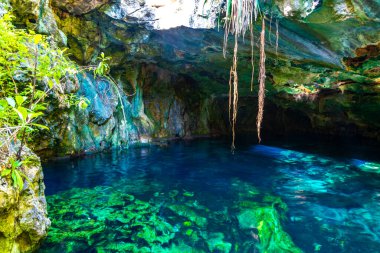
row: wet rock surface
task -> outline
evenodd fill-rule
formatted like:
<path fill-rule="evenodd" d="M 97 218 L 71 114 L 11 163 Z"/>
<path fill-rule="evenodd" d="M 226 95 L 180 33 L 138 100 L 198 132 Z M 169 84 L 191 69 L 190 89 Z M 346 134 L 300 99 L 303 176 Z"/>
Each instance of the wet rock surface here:
<path fill-rule="evenodd" d="M 89 0 L 91 1 L 85 0 L 80 1 L 74 0 L 53 0 L 52 2 L 53 6 L 55 6 L 75 15 L 82 15 L 101 7 L 103 5 L 109 2 L 109 0 Z"/>
<path fill-rule="evenodd" d="M 24 148 L 22 153 L 23 159 L 28 157 L 29 165 L 23 167 L 23 172 L 26 176 L 24 187 L 21 191 L 14 186 L 10 178 L 6 177 L 0 177 L 0 253 L 7 253 L 12 252 L 17 253 L 32 252 L 39 248 L 42 239 L 46 237 L 48 229 L 50 226 L 50 221 L 47 216 L 46 205 L 46 201 L 44 193 L 45 187 L 43 180 L 43 173 L 39 158 L 28 149 Z M 6 158 L 0 163 L 6 162 Z"/>
<path fill-rule="evenodd" d="M 157 137 L 186 137 L 207 134 L 228 134 L 228 119 L 212 117 L 212 113 L 224 116 L 227 112 L 228 83 L 231 55 L 230 47 L 225 60 L 222 55 L 223 32 L 217 30 L 217 12 L 224 6 L 218 1 L 202 6 L 202 1 L 143 1 L 116 1 L 64 2 L 66 7 L 54 5 L 52 10 L 46 8 L 46 13 L 54 11 L 54 21 L 67 38 L 67 44 L 72 58 L 82 65 L 92 64 L 101 51 L 111 58 L 111 75 L 119 82 L 127 96 L 122 95 L 126 110 L 132 117 L 126 121 L 128 126 L 121 126 L 120 103 L 113 92 L 105 94 L 114 105 L 100 106 L 105 103 L 91 98 L 97 91 L 83 93 L 94 103 L 88 118 L 81 123 L 80 113 L 71 112 L 57 117 L 74 125 L 68 129 L 82 129 L 81 124 L 92 122 L 90 130 L 67 132 L 77 141 L 67 142 L 64 133 L 57 134 L 50 143 L 41 145 L 48 154 L 54 146 L 62 150 L 59 155 L 78 153 L 90 150 L 101 150 L 100 143 L 108 147 L 148 140 Z M 281 1 L 263 3 L 262 10 L 267 18 L 267 36 L 266 40 L 267 62 L 267 99 L 265 119 L 269 135 L 269 127 L 277 124 L 286 126 L 286 132 L 302 132 L 314 134 L 364 137 L 379 141 L 379 63 L 378 44 L 380 40 L 378 31 L 380 27 L 378 16 L 379 4 L 375 1 Z M 238 123 L 241 132 L 255 132 L 256 83 L 253 94 L 250 90 L 251 67 L 250 62 L 250 45 L 241 41 L 239 52 L 239 77 L 241 102 L 239 106 Z M 88 8 L 92 11 L 83 11 L 78 15 L 68 10 L 66 6 Z M 96 88 L 100 80 L 81 81 L 83 87 Z M 172 15 L 162 13 L 171 13 L 176 21 L 167 27 L 165 22 Z M 276 48 L 276 22 L 279 28 L 278 50 Z M 260 27 L 255 27 L 255 40 L 259 37 Z M 95 132 L 109 137 L 97 137 Z M 257 44 L 255 50 L 256 60 L 258 49 Z M 99 109 L 106 110 L 99 114 Z M 21 9 L 19 13 L 27 13 Z"/>

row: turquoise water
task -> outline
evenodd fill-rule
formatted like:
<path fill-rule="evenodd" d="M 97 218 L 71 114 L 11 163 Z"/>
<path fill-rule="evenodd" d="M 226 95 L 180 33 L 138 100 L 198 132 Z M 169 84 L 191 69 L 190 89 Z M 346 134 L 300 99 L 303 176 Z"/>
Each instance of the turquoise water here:
<path fill-rule="evenodd" d="M 263 145 L 241 144 L 233 155 L 229 149 L 229 143 L 219 140 L 200 140 L 188 142 L 175 142 L 163 147 L 154 146 L 135 148 L 124 151 L 90 155 L 81 158 L 61 160 L 44 164 L 45 180 L 49 214 L 53 224 L 48 236 L 39 252 L 266 252 L 380 252 L 380 169 L 377 158 L 378 148 L 361 149 L 354 147 L 301 142 L 292 144 L 274 143 Z"/>

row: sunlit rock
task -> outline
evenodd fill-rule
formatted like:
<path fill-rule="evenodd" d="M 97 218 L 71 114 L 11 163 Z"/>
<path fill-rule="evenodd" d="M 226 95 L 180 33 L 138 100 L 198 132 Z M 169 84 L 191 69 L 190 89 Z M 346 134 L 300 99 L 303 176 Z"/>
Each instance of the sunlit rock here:
<path fill-rule="evenodd" d="M 104 12 L 109 16 L 113 18 L 123 20 L 128 23 L 132 23 L 141 24 L 150 29 L 156 29 L 158 30 L 174 28 L 184 26 L 194 28 L 214 28 L 219 4 L 220 1 L 207 1 L 207 2 L 200 0 L 190 1 L 168 0 L 148 0 L 144 1 L 128 0 L 119 0 L 104 8 Z"/>
<path fill-rule="evenodd" d="M 81 1 L 75 0 L 52 0 L 52 4 L 57 7 L 67 11 L 75 15 L 80 15 L 85 14 L 91 11 L 100 7 L 110 1 L 108 0 L 89 0 L 91 1 L 85 0 L 79 0 Z"/>
<path fill-rule="evenodd" d="M 0 177 L 0 246 L 0 253 L 22 253 L 35 251 L 39 246 L 42 240 L 46 237 L 48 229 L 50 226 L 50 221 L 47 216 L 45 195 L 44 194 L 45 186 L 43 180 L 42 168 L 38 157 L 28 149 L 24 148 L 22 153 L 22 157 L 29 160 L 29 165 L 25 167 L 25 172 L 26 178 L 24 188 L 20 190 L 15 187 L 10 178 Z M 5 158 L 2 158 L 2 163 L 6 161 Z"/>

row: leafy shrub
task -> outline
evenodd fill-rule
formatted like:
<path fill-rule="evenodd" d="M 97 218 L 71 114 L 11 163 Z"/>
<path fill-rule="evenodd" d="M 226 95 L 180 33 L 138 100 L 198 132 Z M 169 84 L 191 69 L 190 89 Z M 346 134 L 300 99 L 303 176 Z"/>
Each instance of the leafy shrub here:
<path fill-rule="evenodd" d="M 49 43 L 47 37 L 33 32 L 15 28 L 11 22 L 12 16 L 6 13 L 0 20 L 0 50 L 0 155 L 2 162 L 7 157 L 11 157 L 3 167 L 1 173 L 2 178 L 10 175 L 13 181 L 14 185 L 21 189 L 23 188 L 23 175 L 20 169 L 23 164 L 21 161 L 21 154 L 23 147 L 35 132 L 42 129 L 49 130 L 41 121 L 43 115 L 47 107 L 46 98 L 50 97 L 57 100 L 64 106 L 70 106 L 74 104 L 84 108 L 87 104 L 87 100 L 72 95 L 68 96 L 65 92 L 65 86 L 76 81 L 76 75 L 78 71 L 76 65 L 65 57 L 65 50 L 56 48 Z M 14 158 L 11 150 L 11 146 L 18 148 Z"/>

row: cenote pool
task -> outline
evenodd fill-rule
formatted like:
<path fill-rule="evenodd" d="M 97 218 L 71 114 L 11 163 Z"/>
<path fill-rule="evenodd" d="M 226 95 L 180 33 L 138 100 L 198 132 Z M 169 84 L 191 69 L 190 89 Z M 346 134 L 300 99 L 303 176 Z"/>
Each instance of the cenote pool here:
<path fill-rule="evenodd" d="M 315 145 L 307 142 L 285 145 L 274 142 L 264 145 L 241 144 L 233 155 L 227 141 L 210 139 L 185 142 L 175 142 L 165 146 L 151 146 L 91 155 L 80 158 L 56 161 L 44 164 L 45 181 L 49 215 L 53 223 L 48 236 L 39 252 L 248 252 L 380 252 L 380 176 L 377 158 L 378 150 L 353 150 L 349 152 L 347 147 Z"/>

